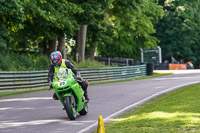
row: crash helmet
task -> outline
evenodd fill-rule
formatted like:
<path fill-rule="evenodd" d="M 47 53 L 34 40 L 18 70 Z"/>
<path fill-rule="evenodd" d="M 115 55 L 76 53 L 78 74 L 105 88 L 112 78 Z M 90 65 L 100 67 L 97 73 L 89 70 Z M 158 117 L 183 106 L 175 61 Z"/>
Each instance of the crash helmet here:
<path fill-rule="evenodd" d="M 59 51 L 55 51 L 51 53 L 50 58 L 51 64 L 54 64 L 52 65 L 57 66 L 61 64 L 62 60 L 62 55 Z"/>

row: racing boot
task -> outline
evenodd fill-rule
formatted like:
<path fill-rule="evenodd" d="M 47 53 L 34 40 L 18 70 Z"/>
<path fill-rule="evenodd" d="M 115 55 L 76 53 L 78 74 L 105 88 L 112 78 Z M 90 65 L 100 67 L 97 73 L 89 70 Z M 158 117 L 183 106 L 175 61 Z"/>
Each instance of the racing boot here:
<path fill-rule="evenodd" d="M 83 85 L 84 83 L 83 88 L 84 92 L 84 96 L 87 101 L 88 102 L 89 102 L 89 98 L 87 90 L 87 88 L 89 84 L 89 82 L 87 81 L 83 81 Z"/>
<path fill-rule="evenodd" d="M 53 98 L 55 100 L 59 100 L 55 92 L 54 91 Z"/>
<path fill-rule="evenodd" d="M 88 103 L 89 101 L 89 97 L 86 89 L 84 92 L 84 96 L 87 101 Z"/>

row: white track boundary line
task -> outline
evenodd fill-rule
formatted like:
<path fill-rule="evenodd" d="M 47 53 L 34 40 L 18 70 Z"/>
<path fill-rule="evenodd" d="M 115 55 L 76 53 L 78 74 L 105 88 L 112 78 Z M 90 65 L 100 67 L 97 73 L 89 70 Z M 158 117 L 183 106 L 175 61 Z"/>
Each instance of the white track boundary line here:
<path fill-rule="evenodd" d="M 120 115 L 121 114 L 126 111 L 135 108 L 133 107 L 137 107 L 137 106 L 142 104 L 148 101 L 161 95 L 170 91 L 186 86 L 198 83 L 200 83 L 199 81 L 195 81 L 197 82 L 193 82 L 185 84 L 175 86 L 160 92 L 158 92 L 142 100 L 137 102 L 122 109 L 117 112 L 112 114 L 109 116 L 105 118 L 104 119 L 104 123 L 107 123 L 111 121 L 112 119 L 113 118 Z M 96 126 L 97 128 L 98 122 L 95 123 L 91 125 L 86 128 L 85 128 L 78 132 L 79 133 L 83 133 Z"/>

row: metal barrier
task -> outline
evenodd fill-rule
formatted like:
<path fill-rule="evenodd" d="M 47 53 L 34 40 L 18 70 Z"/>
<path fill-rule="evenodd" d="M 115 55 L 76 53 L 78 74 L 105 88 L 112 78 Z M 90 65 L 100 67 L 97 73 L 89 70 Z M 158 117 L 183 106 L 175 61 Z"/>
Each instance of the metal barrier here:
<path fill-rule="evenodd" d="M 44 71 L 0 71 L 0 90 L 17 89 L 26 89 L 39 88 L 43 88 L 47 86 L 48 85 L 47 80 L 48 71 L 46 70 L 42 70 Z"/>
<path fill-rule="evenodd" d="M 80 71 L 81 75 L 83 78 L 93 82 L 96 81 L 115 80 L 131 78 L 146 76 L 146 65 L 139 65 L 137 66 L 131 66 L 117 67 L 113 67 L 97 69 L 81 69 Z"/>
<path fill-rule="evenodd" d="M 30 89 L 43 88 L 48 87 L 47 79 L 48 73 L 47 69 L 42 71 L 0 71 L 0 91 L 3 90 L 22 89 Z M 146 76 L 146 65 L 138 65 L 136 66 L 114 67 L 105 68 L 97 69 L 81 69 L 79 70 L 81 74 L 82 77 L 90 82 L 94 82 L 101 81 L 125 79 L 130 78 L 134 78 L 139 77 Z"/>

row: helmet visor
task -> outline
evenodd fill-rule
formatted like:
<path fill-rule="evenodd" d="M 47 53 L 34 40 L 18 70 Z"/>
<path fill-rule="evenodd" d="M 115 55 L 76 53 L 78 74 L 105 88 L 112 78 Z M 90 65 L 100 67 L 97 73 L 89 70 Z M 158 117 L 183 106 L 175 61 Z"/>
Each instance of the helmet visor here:
<path fill-rule="evenodd" d="M 58 59 L 54 59 L 56 60 L 53 60 L 53 62 L 55 65 L 58 61 Z"/>

